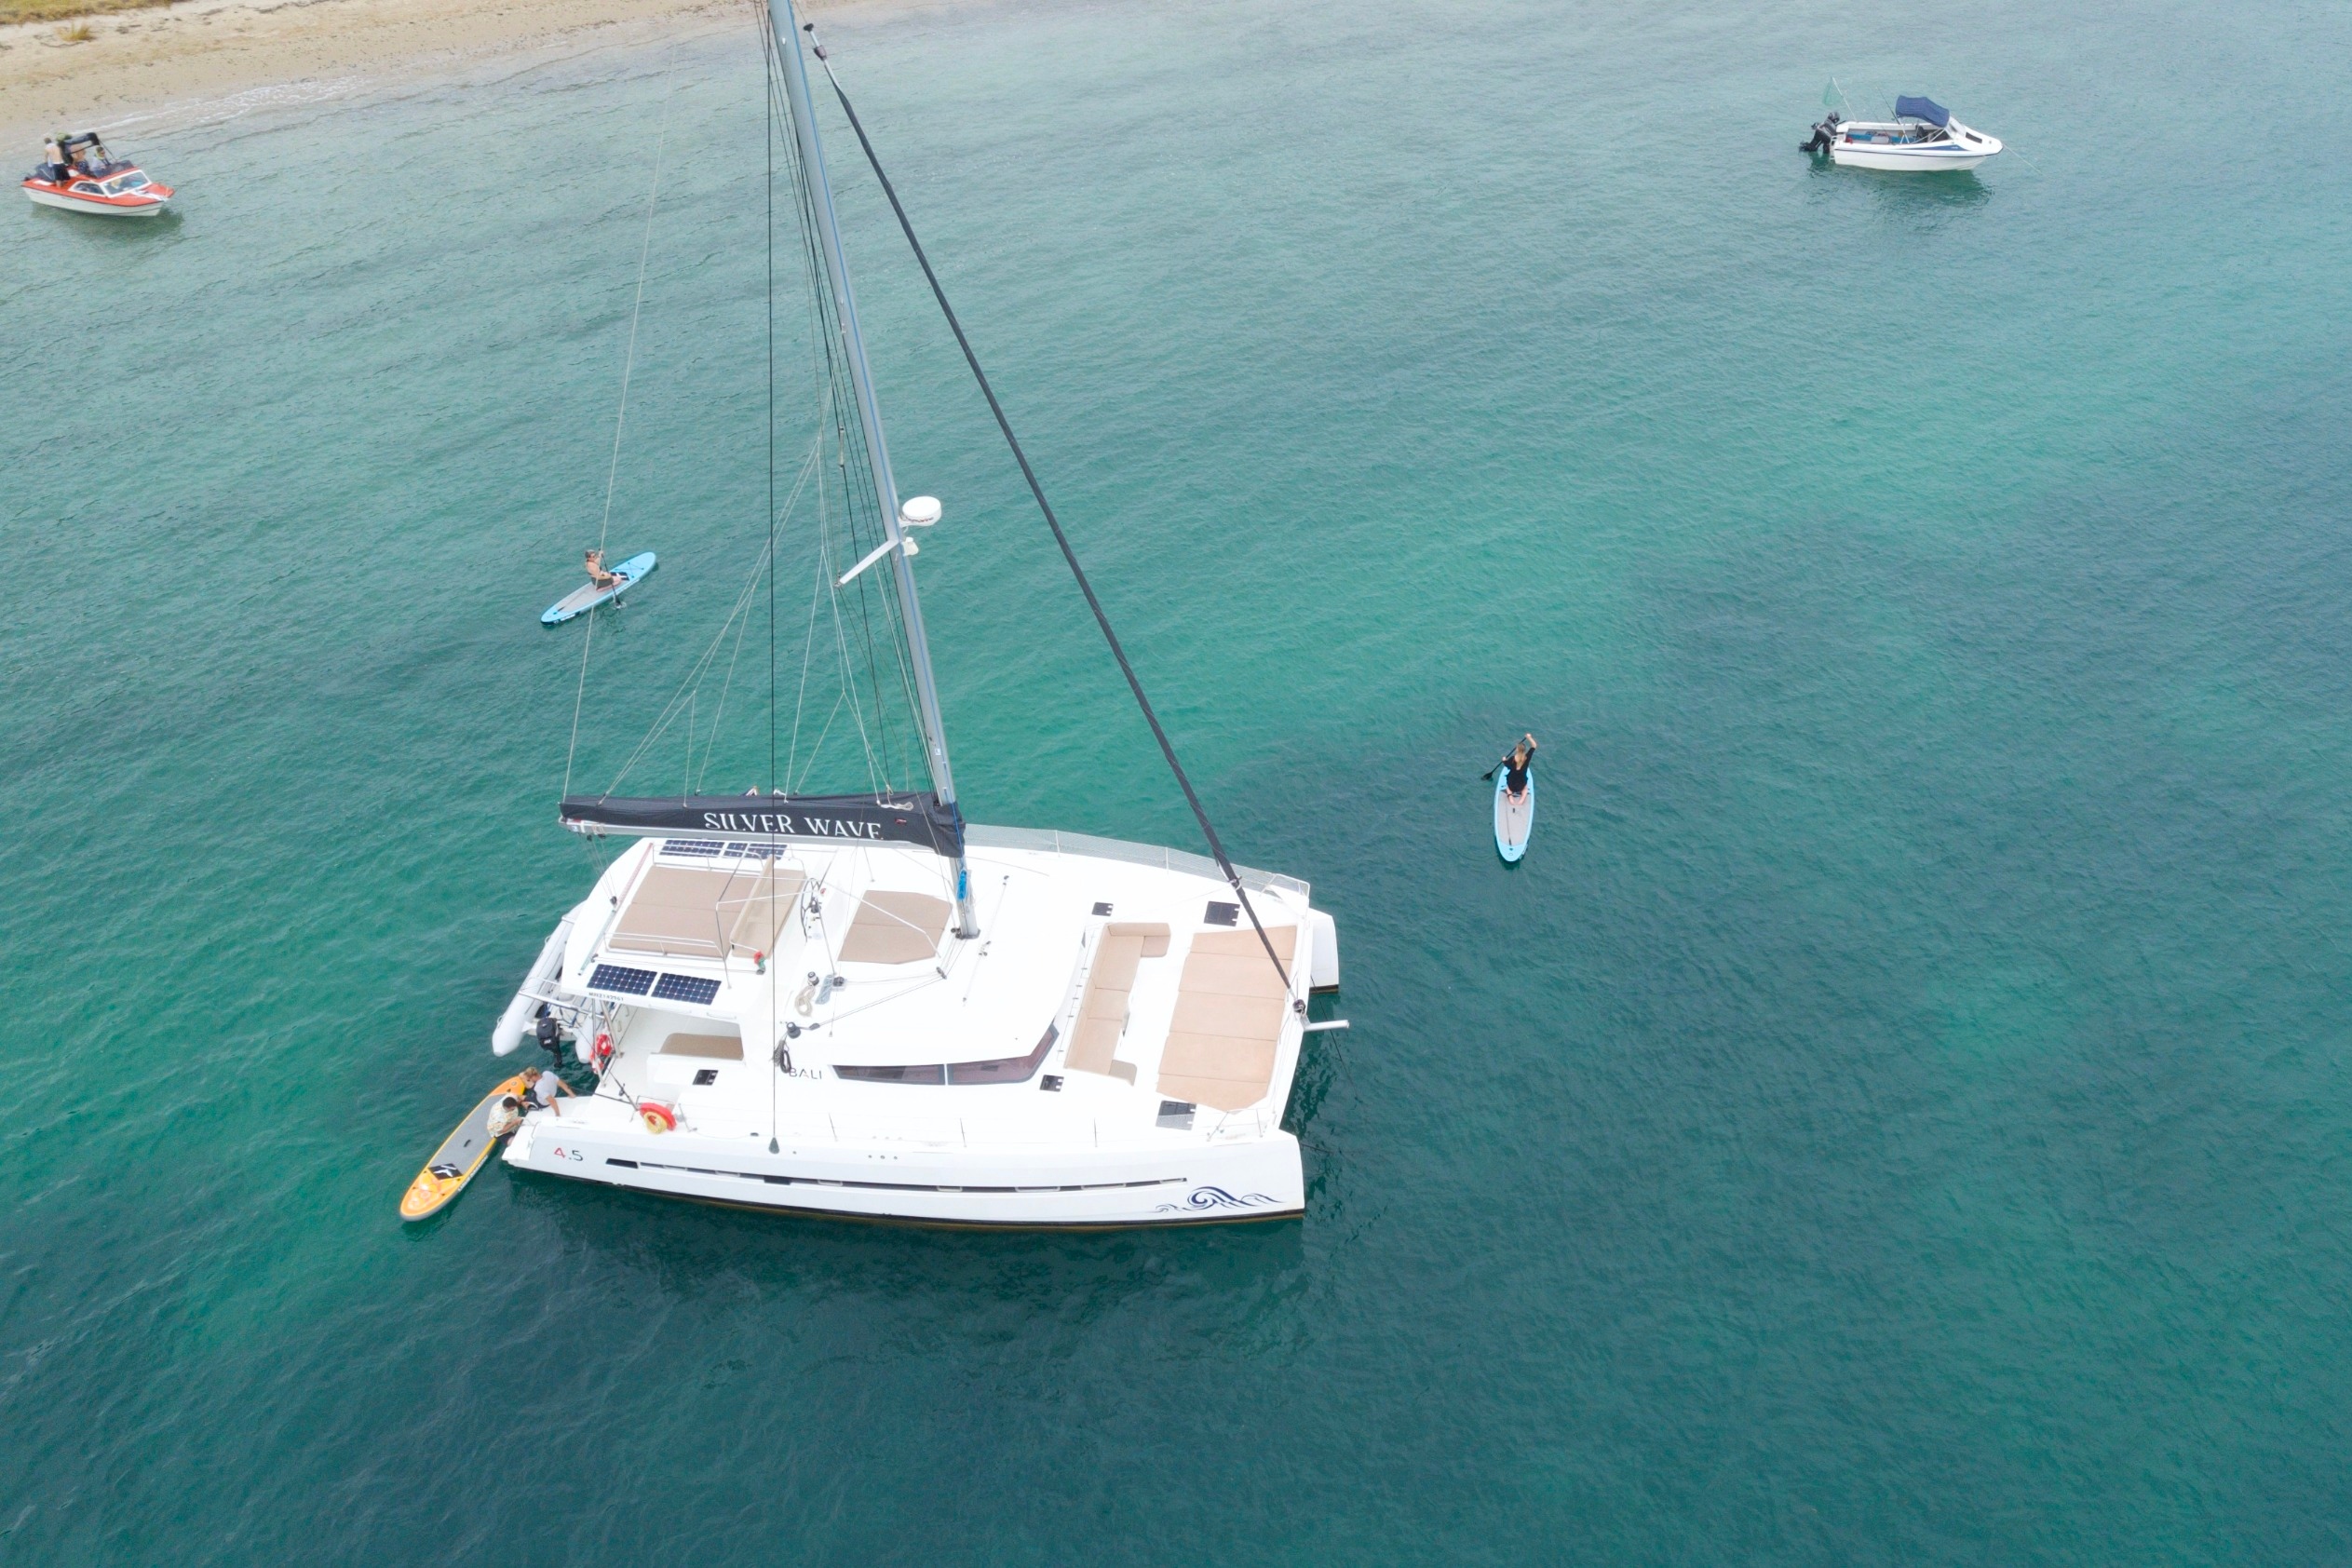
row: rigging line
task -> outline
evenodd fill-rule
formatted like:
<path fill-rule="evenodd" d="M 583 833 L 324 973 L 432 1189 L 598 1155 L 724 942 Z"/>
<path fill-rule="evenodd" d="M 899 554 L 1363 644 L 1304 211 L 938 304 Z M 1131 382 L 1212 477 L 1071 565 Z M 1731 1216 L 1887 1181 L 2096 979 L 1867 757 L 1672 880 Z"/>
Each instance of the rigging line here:
<path fill-rule="evenodd" d="M 865 623 L 869 680 L 874 694 L 885 783 L 894 783 L 888 742 L 887 712 L 879 681 L 880 660 L 873 651 L 871 618 L 875 599 L 879 597 L 884 629 L 883 642 L 893 656 L 899 677 L 899 689 L 911 722 L 927 755 L 927 741 L 908 661 L 902 617 L 895 595 L 883 588 L 882 574 L 876 572 L 859 579 L 858 588 L 861 621 Z M 873 512 L 878 544 L 888 536 L 883 523 L 881 505 L 878 498 Z M 855 552 L 858 560 L 866 559 L 867 547 L 860 539 Z M 860 474 L 870 474 L 870 468 L 860 466 Z"/>
<path fill-rule="evenodd" d="M 764 574 L 773 568 L 771 549 L 764 547 L 713 638 L 691 666 L 644 737 L 624 763 L 618 774 L 602 793 L 607 796 L 616 793 L 622 781 L 674 721 L 681 703 L 692 703 L 720 648 L 725 644 L 730 629 L 736 629 L 738 639 L 751 617 L 750 611 Z M 802 491 L 798 485 L 785 503 L 785 515 L 789 515 Z M 689 736 L 694 727 L 690 720 Z"/>
<path fill-rule="evenodd" d="M 847 701 L 847 693 L 837 693 L 836 703 L 829 712 L 828 718 L 812 750 L 810 766 L 796 779 L 791 781 L 791 792 L 799 793 L 799 786 L 806 781 L 807 771 L 813 771 L 818 758 L 821 753 L 822 746 L 844 703 Z"/>
<path fill-rule="evenodd" d="M 866 542 L 858 533 L 859 502 L 864 500 L 872 484 L 871 468 L 864 457 L 868 447 L 862 425 L 845 413 L 850 401 L 836 395 L 833 401 L 835 424 L 844 466 L 845 527 L 850 540 L 852 560 L 863 557 Z M 873 778 L 878 793 L 890 786 L 892 772 L 888 743 L 888 716 L 879 683 L 879 657 L 875 651 L 872 623 L 872 582 L 860 579 L 855 602 L 865 656 L 865 666 L 875 706 L 875 739 L 866 740 L 870 777 L 877 773 L 872 752 L 878 742 L 882 755 L 878 776 Z M 846 367 L 834 353 L 838 331 L 827 335 L 825 346 L 831 381 L 837 394 Z M 877 493 L 872 510 L 875 533 L 885 533 L 880 520 L 882 502 Z M 839 584 L 832 588 L 838 616 Z M 853 480 L 850 457 L 858 458 Z M 814 214 L 810 207 L 809 224 L 814 229 Z M 867 736 L 861 721 L 859 727 L 861 738 Z M 845 662 L 845 679 L 852 678 Z"/>
<path fill-rule="evenodd" d="M 840 351 L 841 331 L 835 305 L 822 277 L 816 240 L 815 196 L 795 151 L 795 184 L 800 207 L 805 277 L 812 306 L 812 357 L 827 393 L 841 470 L 844 526 L 854 559 L 865 554 L 859 526 L 862 500 L 872 483 L 862 427 L 844 412 L 851 406 L 845 382 L 848 372 Z M 876 727 L 871 733 L 863 723 L 862 708 L 852 709 L 872 783 L 878 795 L 892 787 L 888 716 L 879 683 L 879 658 L 873 644 L 871 585 L 860 583 L 856 605 L 869 685 L 875 704 Z M 835 584 L 831 588 L 845 683 L 855 684 L 854 661 L 849 656 Z M 777 79 L 772 84 L 771 103 L 777 102 L 781 69 L 780 46 L 769 63 Z M 878 496 L 870 508 L 876 533 L 882 532 Z M 911 683 L 901 655 L 901 686 Z M 885 640 L 898 646 L 893 631 L 886 628 Z"/>
<path fill-rule="evenodd" d="M 664 90 L 655 164 L 649 188 L 647 210 L 615 424 L 615 431 L 608 469 L 608 482 L 598 544 L 600 561 L 608 537 L 628 399 L 650 251 L 650 244 L 666 148 L 667 130 L 676 81 L 671 68 L 677 41 L 674 33 L 664 55 Z M 591 609 L 583 640 L 582 658 L 575 687 L 575 698 L 562 791 L 567 796 L 574 765 L 588 663 L 598 615 Z"/>
<path fill-rule="evenodd" d="M 606 798 L 617 792 L 621 782 L 675 720 L 681 707 L 690 703 L 736 618 L 746 614 L 761 577 L 757 567 L 734 602 L 734 606 L 710 642 L 690 668 L 655 722 L 624 764 L 613 782 L 603 792 Z"/>
<path fill-rule="evenodd" d="M 869 779 L 878 797 L 884 792 L 882 781 L 876 775 L 873 747 L 863 722 L 862 712 L 854 698 L 856 680 L 848 647 L 848 641 L 840 608 L 840 589 L 831 567 L 830 547 L 828 542 L 820 552 L 819 565 L 832 616 L 844 693 L 851 697 L 849 706 L 869 771 Z"/>
<path fill-rule="evenodd" d="M 764 207 L 766 264 L 766 433 L 768 470 L 767 544 L 764 557 L 768 641 L 769 731 L 768 788 L 772 796 L 777 783 L 777 657 L 774 557 L 778 518 L 775 502 L 775 362 L 776 358 L 774 168 L 777 133 L 773 66 L 764 71 L 764 101 L 765 117 Z M 777 1001 L 774 976 L 768 978 L 769 1025 L 764 1045 L 770 1053 L 771 1126 L 770 1155 L 779 1153 L 779 1121 L 777 1072 L 790 1056 L 777 1060 Z M 765 5 L 755 3 L 765 57 L 774 58 L 773 20 Z M 768 907 L 772 912 L 778 870 L 773 854 L 764 862 L 769 878 Z M 821 448 L 821 429 L 808 463 L 814 464 Z M 802 482 L 806 482 L 808 465 L 804 465 Z M 765 945 L 776 946 L 772 935 Z"/>
<path fill-rule="evenodd" d="M 824 411 L 833 440 L 833 459 L 839 469 L 843 525 L 854 556 L 861 553 L 858 529 L 860 485 L 853 477 L 852 458 L 863 451 L 852 441 L 857 429 L 843 412 L 850 406 L 845 367 L 839 352 L 840 329 L 829 291 L 824 286 L 815 237 L 817 226 L 812 196 L 804 178 L 797 178 L 804 277 L 811 304 L 812 373 L 825 390 Z M 819 589 L 831 612 L 842 690 L 849 702 L 871 786 L 878 795 L 884 791 L 888 765 L 886 749 L 879 770 L 876 764 L 874 737 L 864 725 L 862 707 L 855 700 L 856 674 L 831 564 L 831 520 L 830 511 L 819 510 Z M 821 756 L 821 737 L 807 769 L 797 769 L 802 783 Z M 866 642 L 869 669 L 873 663 L 870 634 Z M 875 683 L 878 724 L 884 717 Z M 855 474 L 867 473 L 860 455 Z M 820 480 L 820 499 L 830 494 Z M 826 727 L 838 716 L 838 703 Z M 796 162 L 796 175 L 805 173 Z"/>
<path fill-rule="evenodd" d="M 811 309 L 812 372 L 823 387 L 835 441 L 835 460 L 841 467 L 843 526 L 854 557 L 863 555 L 863 534 L 881 532 L 879 497 L 867 501 L 872 487 L 863 427 L 844 412 L 851 408 L 838 316 L 830 291 L 825 287 L 817 243 L 816 199 L 794 145 L 791 163 L 801 219 L 804 266 Z M 824 563 L 842 683 L 852 695 L 851 710 L 872 786 L 877 795 L 895 791 L 888 710 L 880 683 L 880 659 L 874 646 L 872 584 L 859 583 L 854 608 L 868 683 L 874 702 L 876 725 L 869 730 L 862 707 L 854 696 L 859 660 L 851 656 L 848 623 L 839 603 L 842 589 L 833 582 L 828 552 Z M 912 683 L 887 598 L 884 599 L 885 640 L 899 657 L 899 686 L 911 693 Z M 770 37 L 770 113 L 781 115 L 781 47 Z M 820 507 L 820 544 L 830 553 L 830 524 Z M 920 733 L 921 722 L 910 695 L 909 710 Z M 859 527 L 865 519 L 874 520 L 870 530 Z M 820 502 L 827 493 L 820 479 Z"/>
<path fill-rule="evenodd" d="M 765 117 L 764 205 L 764 235 L 765 245 L 766 458 L 767 464 L 766 529 L 768 679 L 768 789 L 772 796 L 777 786 L 777 656 L 774 561 L 777 520 L 775 492 L 776 407 L 776 352 L 774 168 L 777 133 L 772 66 L 764 71 L 764 111 Z M 764 5 L 755 4 L 765 56 L 773 57 L 773 20 Z M 772 1124 L 771 1153 L 776 1149 L 774 1080 L 771 1074 Z M 770 986 L 770 1012 L 773 1024 L 774 994 Z"/>
<path fill-rule="evenodd" d="M 874 699 L 884 784 L 895 787 L 895 776 L 890 754 L 888 711 L 880 683 L 880 660 L 875 649 L 872 623 L 876 594 L 882 596 L 883 640 L 897 662 L 900 689 L 919 738 L 923 738 L 919 706 L 913 698 L 912 677 L 907 666 L 902 634 L 893 596 L 882 588 L 879 575 L 860 578 L 856 594 L 860 629 L 865 647 L 868 680 Z M 852 419 L 845 428 L 856 438 L 858 479 L 852 500 L 864 501 L 870 493 L 872 469 L 865 457 L 872 440 L 862 425 Z M 853 557 L 863 560 L 869 548 L 868 539 L 858 536 L 857 509 L 854 504 L 847 508 Z M 887 537 L 881 496 L 874 493 L 871 512 L 875 544 Z"/>
<path fill-rule="evenodd" d="M 697 694 L 700 682 L 707 678 L 707 668 L 718 646 L 724 643 L 732 629 L 736 641 L 710 733 L 703 745 L 703 763 L 706 775 L 716 742 L 743 638 L 752 618 L 747 612 L 756 593 L 770 557 L 764 550 L 715 635 L 709 654 L 691 669 L 686 680 Z M 692 739 L 699 724 L 690 718 L 687 776 L 684 793 L 692 795 L 694 791 Z"/>
<path fill-rule="evenodd" d="M 882 706 L 882 677 L 875 672 L 875 629 L 867 610 L 866 586 L 858 586 L 858 622 L 866 641 L 866 676 L 875 696 L 875 728 L 879 732 L 889 714 Z M 842 523 L 849 536 L 849 557 L 853 560 L 862 554 L 863 538 L 858 538 L 858 504 L 864 492 L 849 492 L 849 472 L 845 465 L 842 476 Z M 889 737 L 882 741 L 882 771 L 876 776 L 872 739 L 866 743 L 866 772 L 879 792 L 889 778 Z M 826 578 L 832 600 L 832 616 L 838 624 L 842 611 L 842 586 L 832 579 L 832 566 L 826 566 Z M 857 680 L 849 669 L 849 644 L 842 644 L 842 680 Z M 849 452 L 849 424 L 834 419 L 842 439 L 842 452 Z M 866 736 L 866 722 L 858 719 L 858 736 Z"/>
<path fill-rule="evenodd" d="M 737 639 L 714 716 L 712 729 L 704 748 L 704 771 L 706 778 L 711 751 L 715 747 L 718 733 L 731 689 L 733 677 L 738 663 L 742 643 L 752 617 L 748 615 L 730 616 L 737 621 Z M 777 521 L 791 515 L 816 463 L 818 452 L 813 446 L 809 459 L 804 462 L 793 491 L 787 498 Z M 760 570 L 772 574 L 774 569 L 774 541 L 772 536 Z M 771 637 L 771 662 L 773 662 L 774 588 L 772 575 L 769 582 Z M 759 582 L 759 573 L 754 573 L 753 587 Z"/>
<path fill-rule="evenodd" d="M 804 182 L 799 181 L 799 152 L 796 142 L 786 140 L 786 150 L 804 222 L 799 225 L 800 251 L 808 304 L 811 384 L 820 397 L 813 457 L 817 494 L 817 535 L 820 559 L 824 552 L 830 516 L 829 490 L 822 457 L 826 433 L 833 416 L 835 386 L 826 372 L 827 359 L 823 352 L 826 331 L 812 226 L 808 220 Z M 812 593 L 791 748 L 785 781 L 788 793 L 796 793 L 805 776 L 796 760 L 804 726 L 804 699 L 823 580 L 822 575 L 812 581 Z M 763 34 L 767 46 L 768 103 L 772 123 L 781 112 L 782 65 L 776 39 L 764 9 Z"/>
<path fill-rule="evenodd" d="M 729 629 L 746 614 L 760 579 L 760 566 L 756 566 L 710 642 L 687 671 L 649 730 L 632 752 L 604 794 L 608 796 L 617 791 L 620 782 L 674 720 L 679 707 L 692 700 L 719 648 L 724 643 Z"/>
<path fill-rule="evenodd" d="M 813 642 L 818 617 L 822 582 L 821 577 L 813 580 L 807 629 L 804 636 L 804 661 L 797 695 L 791 756 L 787 764 L 786 777 L 788 791 L 795 789 L 798 773 L 797 754 L 804 720 L 806 688 L 813 650 Z M 820 467 L 819 472 L 820 496 L 820 530 L 822 526 L 822 483 Z"/>
<path fill-rule="evenodd" d="M 814 49 L 944 316 L 1041 511 L 1216 859 L 1289 992 L 1291 980 L 1168 737 L 1147 697 L 1144 690 L 1049 503 L 914 232 L 896 191 L 820 45 Z M 814 37 L 813 24 L 804 24 L 804 30 Z"/>
<path fill-rule="evenodd" d="M 747 613 L 753 600 L 769 558 L 765 550 L 713 639 L 710 653 L 691 670 L 687 679 L 696 696 L 718 646 L 725 642 L 731 629 L 736 640 L 710 730 L 703 744 L 703 771 L 706 776 L 715 746 L 742 641 L 753 616 Z M 692 738 L 699 729 L 698 721 L 689 717 L 688 767 L 684 793 L 695 794 Z"/>
<path fill-rule="evenodd" d="M 831 568 L 830 531 L 819 532 L 819 580 L 831 613 L 843 690 L 852 697 L 850 708 L 872 784 L 878 797 L 883 791 L 883 781 L 876 772 L 873 743 L 864 725 L 862 710 L 854 700 L 856 679 L 839 602 L 842 591 Z M 848 427 L 844 421 L 840 366 L 827 346 L 828 385 L 837 463 L 841 466 L 845 529 L 854 556 L 860 542 L 856 532 L 855 494 L 848 464 Z M 884 716 L 877 710 L 877 724 Z"/>

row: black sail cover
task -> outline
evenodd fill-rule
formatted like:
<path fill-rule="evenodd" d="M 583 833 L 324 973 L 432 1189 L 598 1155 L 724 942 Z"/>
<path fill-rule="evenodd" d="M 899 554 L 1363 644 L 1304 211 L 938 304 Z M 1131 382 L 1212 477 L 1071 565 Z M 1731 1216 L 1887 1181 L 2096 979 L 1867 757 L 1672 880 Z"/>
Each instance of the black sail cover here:
<path fill-rule="evenodd" d="M 703 795 L 681 797 L 564 796 L 560 809 L 567 829 L 600 829 L 650 834 L 798 839 L 915 845 L 950 858 L 962 854 L 964 824 L 959 810 L 927 791 L 884 795 Z"/>

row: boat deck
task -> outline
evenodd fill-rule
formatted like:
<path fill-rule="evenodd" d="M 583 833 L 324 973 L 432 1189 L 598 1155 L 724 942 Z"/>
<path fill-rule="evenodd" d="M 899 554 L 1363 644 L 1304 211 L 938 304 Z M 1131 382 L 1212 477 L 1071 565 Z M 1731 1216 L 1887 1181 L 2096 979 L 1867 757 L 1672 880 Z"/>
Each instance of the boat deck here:
<path fill-rule="evenodd" d="M 593 1100 L 566 1101 L 559 1121 L 623 1136 L 841 1146 L 1090 1150 L 1265 1135 L 1277 1130 L 1297 1058 L 1313 950 L 1304 886 L 1267 877 L 1251 898 L 1290 977 L 1288 986 L 1221 879 L 1158 850 L 1161 865 L 1065 850 L 1048 834 L 1039 845 L 974 844 L 967 858 L 980 932 L 967 941 L 953 931 L 953 894 L 937 856 L 894 845 L 767 846 L 721 841 L 647 839 L 619 857 L 577 910 L 556 994 L 577 999 L 585 1037 L 608 1033 L 614 1048 Z M 645 1131 L 638 1105 L 659 1101 L 679 1118 L 676 1132 Z"/>

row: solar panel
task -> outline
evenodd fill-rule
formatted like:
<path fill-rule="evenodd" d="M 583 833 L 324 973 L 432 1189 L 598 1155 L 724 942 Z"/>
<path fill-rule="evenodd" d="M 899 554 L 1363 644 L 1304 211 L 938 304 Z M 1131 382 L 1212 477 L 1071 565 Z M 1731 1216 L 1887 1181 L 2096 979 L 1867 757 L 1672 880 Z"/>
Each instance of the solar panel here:
<path fill-rule="evenodd" d="M 708 1005 L 713 1001 L 720 988 L 720 982 L 714 980 L 664 973 L 653 989 L 654 996 L 660 999 L 683 1001 L 696 1005 Z"/>
<path fill-rule="evenodd" d="M 628 994 L 643 994 L 652 987 L 656 978 L 655 972 L 619 966 L 601 964 L 595 967 L 588 982 L 590 988 Z"/>
<path fill-rule="evenodd" d="M 771 858 L 786 853 L 784 846 L 773 843 L 691 840 L 664 841 L 661 853 L 670 857 L 702 858 Z"/>

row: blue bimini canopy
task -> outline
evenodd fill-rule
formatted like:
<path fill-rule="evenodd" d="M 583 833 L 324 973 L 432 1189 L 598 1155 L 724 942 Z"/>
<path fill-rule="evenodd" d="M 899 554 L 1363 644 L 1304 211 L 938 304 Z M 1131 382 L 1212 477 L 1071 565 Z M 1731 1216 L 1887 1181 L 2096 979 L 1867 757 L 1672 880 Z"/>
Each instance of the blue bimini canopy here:
<path fill-rule="evenodd" d="M 1948 127 L 1950 117 L 1947 111 L 1927 98 L 1903 95 L 1896 99 L 1896 112 L 1899 117 L 1917 118 L 1940 127 Z"/>

